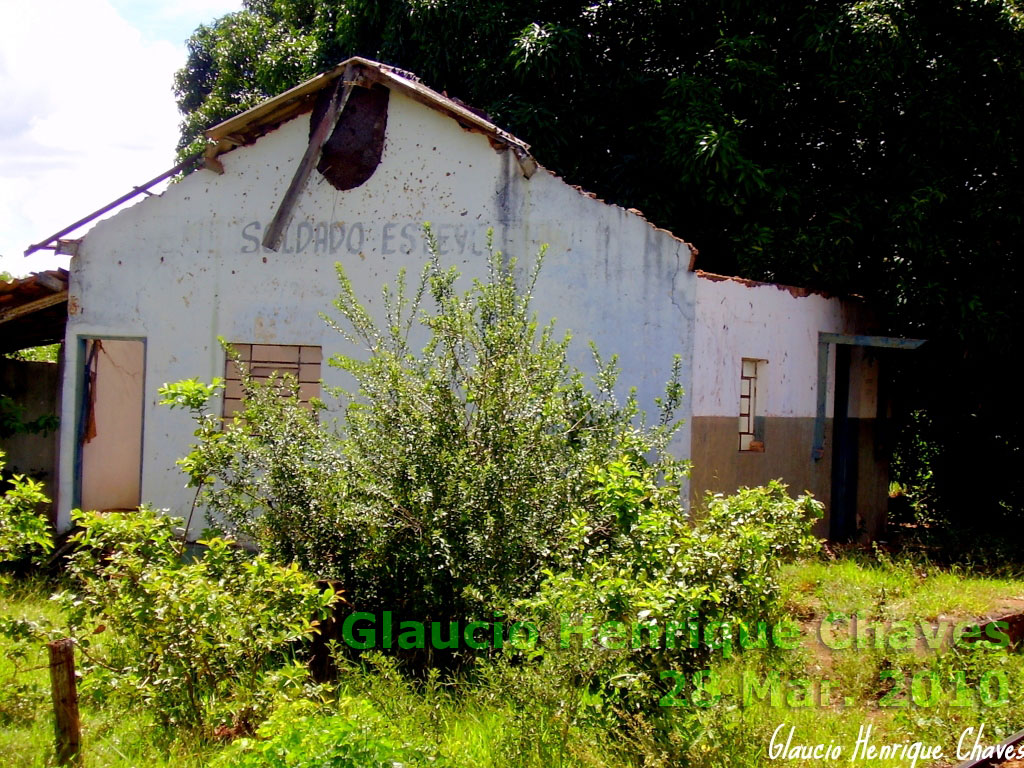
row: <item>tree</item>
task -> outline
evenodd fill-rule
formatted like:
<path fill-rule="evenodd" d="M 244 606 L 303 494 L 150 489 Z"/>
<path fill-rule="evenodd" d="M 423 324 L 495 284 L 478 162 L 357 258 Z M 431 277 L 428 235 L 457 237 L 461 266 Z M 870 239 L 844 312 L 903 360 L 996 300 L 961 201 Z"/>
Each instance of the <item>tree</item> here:
<path fill-rule="evenodd" d="M 1019 0 L 821 0 L 785 0 L 768 4 L 742 0 L 633 0 L 621 3 L 516 2 L 246 0 L 244 10 L 197 29 L 175 86 L 185 119 L 181 149 L 194 144 L 202 129 L 356 53 L 395 64 L 489 112 L 497 122 L 532 143 L 541 163 L 608 200 L 640 208 L 654 221 L 698 244 L 704 269 L 863 295 L 878 314 L 877 331 L 930 339 L 901 379 L 905 410 L 926 414 L 912 423 L 931 425 L 925 439 L 940 446 L 930 470 L 947 509 L 971 509 L 971 520 L 992 522 L 991 514 L 1022 507 L 1019 477 L 1021 410 L 1005 408 L 1007 361 L 1019 357 L 1021 208 L 1024 82 L 1024 7 Z M 962 477 L 999 477 L 979 491 Z"/>

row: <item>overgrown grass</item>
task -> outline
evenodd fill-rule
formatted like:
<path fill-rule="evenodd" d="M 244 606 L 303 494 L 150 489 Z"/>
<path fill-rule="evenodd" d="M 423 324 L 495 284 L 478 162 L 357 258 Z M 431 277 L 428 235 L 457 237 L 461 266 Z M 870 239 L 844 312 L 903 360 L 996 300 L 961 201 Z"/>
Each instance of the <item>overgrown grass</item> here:
<path fill-rule="evenodd" d="M 706 737 L 689 752 L 694 765 L 762 766 L 768 761 L 767 748 L 773 730 L 784 723 L 784 734 L 795 725 L 794 743 L 844 745 L 843 760 L 847 760 L 862 726 L 872 725 L 871 744 L 915 742 L 942 747 L 944 757 L 936 765 L 956 764 L 957 741 L 965 728 L 986 725 L 982 745 L 995 744 L 1024 726 L 1024 657 L 1014 649 L 977 649 L 952 647 L 952 631 L 957 622 L 1024 610 L 1024 579 L 979 576 L 960 569 L 943 569 L 920 560 L 847 554 L 836 560 L 812 559 L 784 566 L 782 576 L 787 615 L 799 618 L 804 635 L 800 648 L 770 656 L 750 654 L 718 668 L 725 677 L 740 681 L 745 671 L 761 681 L 771 671 L 779 672 L 786 692 L 786 680 L 808 679 L 816 692 L 826 680 L 831 694 L 808 707 L 740 705 L 740 694 L 725 694 L 720 705 L 702 715 L 710 724 Z M 932 629 L 946 622 L 947 640 L 933 650 L 922 639 L 902 650 L 885 641 L 878 648 L 873 630 L 866 631 L 860 648 L 854 633 L 850 649 L 829 649 L 817 633 L 825 617 L 833 611 L 847 618 L 860 613 L 866 624 L 881 623 L 888 633 L 896 621 L 927 622 Z M 987 707 L 980 694 L 985 675 L 1004 674 L 1007 683 L 1006 702 Z M 907 759 L 873 760 L 872 765 L 908 765 Z M 942 694 L 930 702 L 931 680 L 937 681 Z M 821 760 L 796 760 L 786 765 L 821 765 Z M 921 678 L 916 701 L 912 691 L 915 674 Z M 842 620 L 833 627 L 852 632 Z M 964 694 L 956 695 L 958 675 Z"/>
<path fill-rule="evenodd" d="M 1024 611 L 1024 579 L 981 575 L 961 567 L 943 568 L 920 559 L 879 557 L 850 553 L 835 560 L 817 559 L 782 566 L 782 573 L 787 609 L 798 616 L 834 611 L 847 614 L 857 611 L 867 611 L 869 618 L 888 619 L 937 619 L 941 617 L 983 617 L 1001 609 Z"/>
<path fill-rule="evenodd" d="M 574 693 L 561 681 L 551 680 L 517 670 L 491 668 L 475 681 L 450 682 L 431 675 L 425 682 L 413 683 L 403 676 L 389 658 L 371 653 L 361 667 L 347 669 L 341 676 L 339 696 L 365 698 L 387 717 L 398 733 L 414 738 L 444 765 L 471 765 L 483 768 L 514 765 L 526 768 L 557 768 L 561 766 L 632 766 L 637 764 L 627 750 L 622 750 L 612 735 L 584 721 L 572 721 L 569 711 Z"/>
<path fill-rule="evenodd" d="M 715 670 L 726 682 L 721 699 L 711 707 L 670 707 L 643 715 L 621 715 L 628 725 L 610 733 L 600 704 L 581 705 L 581 693 L 568 681 L 551 679 L 525 665 L 478 665 L 477 674 L 454 681 L 434 676 L 412 682 L 384 656 L 368 655 L 342 672 L 334 698 L 318 703 L 311 728 L 347 711 L 343 702 L 360 702 L 381 716 L 375 726 L 381 738 L 416 747 L 426 766 L 622 767 L 671 765 L 757 767 L 767 764 L 769 739 L 779 724 L 796 727 L 795 743 L 843 745 L 846 761 L 862 726 L 871 724 L 873 744 L 921 741 L 942 746 L 945 765 L 955 762 L 956 742 L 964 728 L 985 724 L 984 744 L 992 744 L 1024 726 L 1024 656 L 1013 650 L 938 649 L 874 647 L 873 637 L 861 649 L 829 650 L 813 634 L 826 614 L 833 611 L 880 621 L 947 619 L 986 616 L 1024 597 L 1024 579 L 979 576 L 908 560 L 846 555 L 836 560 L 812 559 L 782 569 L 787 614 L 798 618 L 805 633 L 800 647 L 790 651 L 749 652 L 716 662 Z M 229 756 L 222 744 L 199 743 L 182 733 L 168 737 L 156 728 L 153 713 L 125 710 L 122 705 L 85 694 L 82 699 L 84 766 L 200 766 Z M 15 766 L 52 766 L 52 732 L 45 650 L 24 661 L 16 680 L 23 688 L 11 688 L 15 669 L 0 649 L 0 764 Z M 61 623 L 57 605 L 47 599 L 53 585 L 31 580 L 0 588 L 0 613 Z M 812 707 L 774 706 L 755 697 L 743 707 L 742 673 L 760 681 L 778 671 L 784 697 L 789 679 L 809 679 L 816 694 Z M 995 671 L 1006 677 L 1007 702 L 984 707 L 979 695 L 982 677 Z M 943 693 L 932 705 L 923 706 L 931 688 L 921 685 L 915 705 L 910 682 L 915 674 L 934 673 Z M 959 672 L 968 692 L 962 706 L 956 706 L 953 682 Z M 896 680 L 902 681 L 891 707 L 879 705 Z M 824 701 L 815 700 L 822 679 L 833 687 Z M 876 766 L 906 766 L 907 760 L 871 761 Z M 821 765 L 814 759 L 785 761 L 786 766 Z"/>

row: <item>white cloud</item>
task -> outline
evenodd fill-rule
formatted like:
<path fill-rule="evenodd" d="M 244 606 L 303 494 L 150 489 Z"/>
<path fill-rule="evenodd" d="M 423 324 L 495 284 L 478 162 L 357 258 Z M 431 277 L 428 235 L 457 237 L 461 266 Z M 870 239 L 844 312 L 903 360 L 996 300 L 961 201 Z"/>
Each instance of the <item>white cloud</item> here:
<path fill-rule="evenodd" d="M 180 119 L 172 95 L 173 72 L 185 62 L 182 42 L 154 39 L 151 32 L 132 25 L 106 0 L 48 0 L 44 3 L 0 2 L 0 258 L 0 268 L 17 274 L 65 264 L 66 260 L 46 251 L 24 260 L 22 250 L 103 205 L 172 166 Z M 207 0 L 212 13 L 203 13 L 195 0 L 198 15 L 192 26 L 229 10 L 224 0 Z"/>

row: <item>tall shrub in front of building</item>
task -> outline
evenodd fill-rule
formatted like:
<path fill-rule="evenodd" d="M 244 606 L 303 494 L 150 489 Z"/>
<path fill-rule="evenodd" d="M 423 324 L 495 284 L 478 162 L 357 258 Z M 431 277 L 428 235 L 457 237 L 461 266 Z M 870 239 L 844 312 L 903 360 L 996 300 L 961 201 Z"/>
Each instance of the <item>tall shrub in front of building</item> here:
<path fill-rule="evenodd" d="M 547 570 L 575 557 L 572 529 L 582 509 L 597 509 L 591 469 L 625 457 L 672 485 L 686 472 L 686 465 L 665 450 L 677 426 L 671 415 L 682 397 L 677 359 L 655 424 L 645 424 L 633 394 L 621 400 L 615 395 L 618 373 L 614 357 L 603 361 L 594 349 L 595 373 L 591 381 L 567 362 L 569 336 L 558 336 L 552 323 L 541 325 L 531 310 L 531 294 L 543 262 L 543 250 L 526 270 L 491 249 L 485 278 L 460 291 L 457 271 L 441 267 L 437 246 L 428 230 L 431 256 L 414 286 L 408 286 L 404 272 L 384 294 L 385 324 L 374 321 L 339 264 L 338 318 L 326 318 L 359 354 L 335 356 L 330 362 L 350 375 L 353 386 L 339 393 L 346 415 L 337 432 L 276 386 L 245 379 L 245 409 L 226 427 L 202 408 L 194 409 L 199 440 L 182 463 L 216 524 L 235 534 L 253 538 L 267 554 L 341 581 L 349 602 L 363 610 L 387 610 L 422 621 L 491 619 L 493 607 L 533 593 Z M 175 404 L 175 386 L 164 389 L 167 403 Z M 411 341 L 426 335 L 421 349 Z"/>

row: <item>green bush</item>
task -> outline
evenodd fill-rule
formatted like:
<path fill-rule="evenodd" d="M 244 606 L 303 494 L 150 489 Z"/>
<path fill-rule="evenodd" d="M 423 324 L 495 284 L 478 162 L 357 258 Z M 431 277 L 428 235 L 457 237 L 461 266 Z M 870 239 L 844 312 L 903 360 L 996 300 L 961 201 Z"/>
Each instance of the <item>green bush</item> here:
<path fill-rule="evenodd" d="M 295 566 L 280 566 L 245 551 L 218 537 L 204 542 L 205 551 L 190 563 L 183 560 L 172 535 L 179 521 L 146 507 L 129 513 L 73 513 L 81 531 L 73 537 L 77 547 L 67 565 L 75 587 L 61 595 L 74 636 L 83 654 L 84 685 L 98 694 L 117 693 L 151 708 L 163 725 L 210 730 L 220 725 L 241 733 L 259 723 L 278 693 L 301 692 L 309 684 L 306 669 L 293 661 L 296 643 L 309 638 L 336 598 L 330 590 L 321 591 Z"/>
<path fill-rule="evenodd" d="M 255 739 L 241 739 L 226 750 L 212 763 L 211 768 L 394 768 L 398 766 L 431 764 L 422 751 L 402 742 L 384 717 L 365 699 L 343 698 L 333 706 L 331 714 L 325 714 L 309 701 L 302 701 L 284 706 L 272 715 L 259 729 Z"/>
<path fill-rule="evenodd" d="M 552 324 L 540 327 L 529 306 L 543 250 L 517 287 L 517 263 L 491 251 L 488 277 L 461 293 L 456 290 L 457 272 L 440 266 L 436 244 L 428 232 L 431 256 L 414 290 L 408 292 L 403 272 L 393 290 L 385 288 L 386 328 L 375 325 L 339 264 L 338 322 L 330 321 L 366 358 L 335 356 L 330 362 L 353 376 L 356 391 L 343 393 L 347 411 L 340 435 L 320 424 L 275 382 L 264 384 L 245 379 L 246 409 L 224 430 L 212 414 L 191 406 L 200 440 L 182 463 L 193 484 L 202 487 L 211 519 L 233 533 L 251 536 L 269 556 L 342 581 L 348 599 L 363 610 L 391 610 L 417 620 L 468 620 L 535 591 L 546 569 L 569 558 L 573 520 L 597 506 L 591 470 L 621 456 L 650 456 L 652 473 L 677 477 L 686 467 L 663 452 L 676 426 L 670 415 L 679 402 L 678 359 L 656 426 L 644 426 L 633 395 L 623 402 L 615 398 L 616 363 L 595 358 L 597 372 L 592 387 L 567 362 L 568 337 L 557 338 Z M 164 390 L 167 405 L 183 404 L 173 384 Z M 420 351 L 410 341 L 418 332 L 429 337 Z"/>
<path fill-rule="evenodd" d="M 4 452 L 0 449 L 0 485 L 6 486 L 0 499 L 0 568 L 33 560 L 37 561 L 53 549 L 52 533 L 48 522 L 41 510 L 50 501 L 43 492 L 41 483 L 19 474 L 3 478 Z M 41 629 L 37 623 L 19 619 L 0 613 L 0 653 L 10 669 L 10 675 L 0 678 L 0 725 L 8 726 L 32 722 L 47 696 L 41 685 L 24 679 L 23 674 L 38 657 Z M 0 588 L 8 587 L 10 583 L 4 573 L 0 572 Z"/>
<path fill-rule="evenodd" d="M 575 551 L 569 568 L 550 569 L 539 593 L 519 606 L 540 612 L 567 609 L 580 616 L 591 613 L 612 619 L 646 617 L 662 620 L 714 616 L 735 621 L 773 618 L 779 603 L 778 567 L 786 559 L 817 551 L 818 543 L 810 528 L 821 515 L 824 507 L 810 496 L 789 497 L 785 485 L 776 480 L 763 487 L 741 488 L 735 495 L 708 494 L 700 518 L 692 522 L 678 504 L 678 486 L 663 481 L 643 460 L 621 459 L 593 471 L 598 514 L 576 517 L 574 531 Z"/>
<path fill-rule="evenodd" d="M 702 515 L 692 530 L 693 543 L 677 576 L 690 583 L 705 579 L 713 586 L 703 609 L 709 613 L 717 612 L 743 619 L 776 619 L 781 611 L 779 569 L 781 563 L 818 552 L 821 541 L 810 532 L 813 524 L 823 516 L 824 505 L 809 494 L 791 498 L 784 483 L 776 480 L 765 486 L 740 489 L 733 495 L 707 494 Z"/>
<path fill-rule="evenodd" d="M 42 555 L 52 550 L 53 545 L 50 527 L 46 518 L 39 510 L 50 501 L 43 492 L 41 483 L 21 475 L 13 475 L 8 481 L 1 480 L 7 487 L 0 499 L 0 563 L 14 562 Z M 0 450 L 0 472 L 4 466 L 4 453 Z"/>
<path fill-rule="evenodd" d="M 780 620 L 782 612 L 779 567 L 787 559 L 816 552 L 819 542 L 809 531 L 824 507 L 808 495 L 793 500 L 777 480 L 765 487 L 743 488 L 733 495 L 708 495 L 701 518 L 688 521 L 677 502 L 678 487 L 662 483 L 642 460 L 619 460 L 594 471 L 599 515 L 576 520 L 576 555 L 566 569 L 549 570 L 537 594 L 518 603 L 513 613 L 517 618 L 538 620 L 547 627 L 540 633 L 554 642 L 525 656 L 546 670 L 548 679 L 573 679 L 581 691 L 575 705 L 580 718 L 615 709 L 623 713 L 655 712 L 666 687 L 662 672 L 691 674 L 739 651 L 738 629 Z M 571 647 L 548 650 L 561 641 L 561 626 L 590 628 L 585 635 L 570 636 Z M 689 626 L 699 627 L 696 643 L 689 633 Z M 668 630 L 673 621 L 682 629 Z"/>
<path fill-rule="evenodd" d="M 0 659 L 0 667 L 6 666 L 9 674 L 0 675 L 0 726 L 23 725 L 31 722 L 39 715 L 49 698 L 45 688 L 26 674 L 43 661 L 42 646 L 45 629 L 42 623 L 0 613 Z"/>

